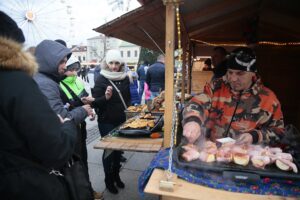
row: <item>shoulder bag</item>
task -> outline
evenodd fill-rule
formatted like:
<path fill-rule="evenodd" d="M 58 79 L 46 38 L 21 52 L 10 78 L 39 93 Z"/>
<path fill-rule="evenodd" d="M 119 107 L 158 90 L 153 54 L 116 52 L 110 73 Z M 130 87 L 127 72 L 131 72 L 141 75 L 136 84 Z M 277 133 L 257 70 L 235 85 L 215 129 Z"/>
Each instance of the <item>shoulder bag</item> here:
<path fill-rule="evenodd" d="M 119 96 L 124 106 L 125 110 L 127 109 L 127 106 L 122 96 L 121 92 L 117 87 L 112 81 L 108 79 L 109 81 L 118 93 Z"/>

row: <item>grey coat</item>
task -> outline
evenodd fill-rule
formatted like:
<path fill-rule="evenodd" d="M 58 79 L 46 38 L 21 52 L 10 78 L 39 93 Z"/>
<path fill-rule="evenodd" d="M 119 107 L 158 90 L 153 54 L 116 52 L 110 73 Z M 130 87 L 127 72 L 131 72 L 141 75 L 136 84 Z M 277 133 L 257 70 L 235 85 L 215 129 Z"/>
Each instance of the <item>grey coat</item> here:
<path fill-rule="evenodd" d="M 36 59 L 39 65 L 38 73 L 34 77 L 34 78 L 43 94 L 46 96 L 50 105 L 54 112 L 64 118 L 69 117 L 67 118 L 74 119 L 76 124 L 82 123 L 87 116 L 87 112 L 82 107 L 78 107 L 70 111 L 65 108 L 61 98 L 61 95 L 59 86 L 60 76 L 58 72 L 58 67 L 61 60 L 65 57 L 69 57 L 71 54 L 70 50 L 64 46 L 54 41 L 48 40 L 43 40 L 36 48 L 35 53 Z"/>

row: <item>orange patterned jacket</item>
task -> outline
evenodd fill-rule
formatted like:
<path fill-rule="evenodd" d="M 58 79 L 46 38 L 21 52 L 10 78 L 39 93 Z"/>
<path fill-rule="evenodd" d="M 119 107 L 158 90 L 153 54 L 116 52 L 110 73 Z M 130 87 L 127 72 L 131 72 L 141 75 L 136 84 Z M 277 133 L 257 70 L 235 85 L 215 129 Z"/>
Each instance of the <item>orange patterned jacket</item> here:
<path fill-rule="evenodd" d="M 227 137 L 231 137 L 235 139 L 242 133 L 250 133 L 253 137 L 253 143 L 261 143 L 263 142 L 268 144 L 272 141 L 278 141 L 283 133 L 284 131 L 284 123 L 280 103 L 274 93 L 269 89 L 263 85 L 260 79 L 255 82 L 250 89 L 244 91 L 240 94 L 232 91 L 229 84 L 225 76 L 210 83 L 205 85 L 203 94 L 193 97 L 189 103 L 185 108 L 183 112 L 183 123 L 186 123 L 190 121 L 195 121 L 199 123 L 206 134 L 206 137 L 210 138 L 213 141 L 218 138 Z"/>

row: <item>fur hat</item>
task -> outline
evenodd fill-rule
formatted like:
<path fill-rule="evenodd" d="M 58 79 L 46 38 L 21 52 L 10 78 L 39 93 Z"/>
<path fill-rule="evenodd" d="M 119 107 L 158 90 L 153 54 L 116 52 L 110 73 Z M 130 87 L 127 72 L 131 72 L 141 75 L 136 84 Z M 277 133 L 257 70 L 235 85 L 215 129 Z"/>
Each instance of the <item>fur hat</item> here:
<path fill-rule="evenodd" d="M 106 54 L 106 58 L 105 60 L 107 64 L 108 64 L 113 61 L 117 61 L 118 62 L 123 63 L 123 61 L 120 51 L 115 49 L 111 49 L 113 50 L 108 50 Z"/>
<path fill-rule="evenodd" d="M 1 10 L 0 12 L 0 36 L 14 40 L 20 43 L 24 43 L 25 42 L 25 38 L 22 31 L 18 26 L 14 20 L 3 12 Z"/>
<path fill-rule="evenodd" d="M 243 47 L 241 47 L 234 50 L 233 50 L 228 59 L 227 64 L 227 68 L 229 69 L 233 69 L 245 71 L 250 72 L 257 72 L 256 60 L 256 56 L 253 50 L 249 48 Z"/>

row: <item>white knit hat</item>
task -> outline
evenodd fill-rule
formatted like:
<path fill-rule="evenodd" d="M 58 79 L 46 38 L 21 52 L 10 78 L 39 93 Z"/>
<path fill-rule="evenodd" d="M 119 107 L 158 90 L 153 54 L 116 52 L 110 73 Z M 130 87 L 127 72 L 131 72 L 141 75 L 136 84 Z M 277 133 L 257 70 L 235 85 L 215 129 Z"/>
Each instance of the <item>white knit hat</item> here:
<path fill-rule="evenodd" d="M 120 51 L 115 49 L 111 49 L 113 50 L 108 50 L 106 54 L 106 59 L 105 59 L 107 64 L 108 64 L 113 61 L 117 61 L 118 62 L 123 63 L 123 61 Z"/>
<path fill-rule="evenodd" d="M 68 70 L 72 70 L 68 67 L 71 66 L 73 64 L 78 62 L 80 64 L 79 60 L 72 54 L 68 60 L 67 59 L 66 68 Z M 77 66 L 76 67 L 76 68 L 81 66 L 79 65 Z"/>
<path fill-rule="evenodd" d="M 68 66 L 77 62 L 79 62 L 79 60 L 72 54 L 68 60 L 67 60 L 66 65 L 68 68 Z"/>

